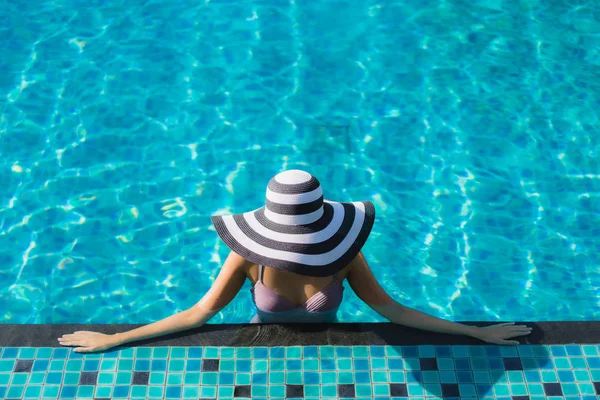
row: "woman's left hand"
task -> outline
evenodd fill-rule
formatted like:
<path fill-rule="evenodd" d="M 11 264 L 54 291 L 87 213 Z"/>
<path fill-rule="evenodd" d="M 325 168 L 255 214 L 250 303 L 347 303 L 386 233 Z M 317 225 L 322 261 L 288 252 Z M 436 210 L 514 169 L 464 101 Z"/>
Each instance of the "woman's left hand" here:
<path fill-rule="evenodd" d="M 97 332 L 87 331 L 78 331 L 71 334 L 66 334 L 59 338 L 58 339 L 59 343 L 64 346 L 72 346 L 77 347 L 73 350 L 76 352 L 94 352 L 107 350 L 120 344 L 114 335 L 109 335 Z"/>
<path fill-rule="evenodd" d="M 523 325 L 516 325 L 513 323 L 503 323 L 484 327 L 480 327 L 473 336 L 479 339 L 489 343 L 501 345 L 517 345 L 521 343 L 515 340 L 506 340 L 519 336 L 525 336 L 530 334 L 533 328 Z"/>

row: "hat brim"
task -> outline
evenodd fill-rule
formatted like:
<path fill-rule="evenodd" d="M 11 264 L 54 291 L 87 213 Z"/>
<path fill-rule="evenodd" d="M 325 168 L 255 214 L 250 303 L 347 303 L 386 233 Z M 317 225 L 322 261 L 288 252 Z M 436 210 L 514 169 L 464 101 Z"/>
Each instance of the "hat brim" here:
<path fill-rule="evenodd" d="M 319 277 L 332 275 L 344 268 L 359 252 L 370 234 L 375 218 L 375 209 L 371 201 L 355 202 L 335 202 L 324 200 L 324 215 L 316 222 L 306 225 L 284 225 L 275 223 L 266 218 L 264 214 L 265 207 L 245 213 L 225 216 L 212 216 L 211 219 L 219 236 L 231 250 L 254 263 L 289 271 L 302 275 Z"/>

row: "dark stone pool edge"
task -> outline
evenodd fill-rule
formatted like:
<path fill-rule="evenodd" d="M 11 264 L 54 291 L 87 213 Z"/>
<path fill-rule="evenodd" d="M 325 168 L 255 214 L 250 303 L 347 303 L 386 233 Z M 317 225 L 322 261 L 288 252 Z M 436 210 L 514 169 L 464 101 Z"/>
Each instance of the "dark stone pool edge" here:
<path fill-rule="evenodd" d="M 204 327 L 128 344 L 132 346 L 232 346 L 236 347 L 249 346 L 334 345 L 467 345 L 485 344 L 469 337 L 432 333 L 388 323 L 339 323 L 337 324 L 297 324 L 275 325 L 239 324 L 208 324 Z M 36 324 L 0 324 L 0 347 L 60 347 L 56 339 L 66 333 L 82 330 L 113 333 L 132 329 L 143 325 L 55 324 L 48 325 Z M 534 328 L 532 334 L 520 341 L 524 344 L 600 344 L 600 321 L 575 322 L 521 322 Z M 463 322 L 467 324 L 483 326 L 490 323 Z"/>

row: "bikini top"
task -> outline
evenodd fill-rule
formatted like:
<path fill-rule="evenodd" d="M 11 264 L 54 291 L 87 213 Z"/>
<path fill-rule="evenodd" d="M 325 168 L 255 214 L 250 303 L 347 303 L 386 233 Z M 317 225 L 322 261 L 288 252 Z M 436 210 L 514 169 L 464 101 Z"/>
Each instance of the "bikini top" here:
<path fill-rule="evenodd" d="M 334 274 L 334 279 L 331 283 L 308 299 L 304 304 L 297 306 L 285 297 L 277 293 L 263 284 L 264 267 L 259 265 L 258 281 L 251 290 L 253 294 L 253 300 L 258 310 L 269 313 L 304 310 L 309 313 L 327 312 L 338 309 L 343 297 L 343 292 L 344 288 L 342 283 Z"/>

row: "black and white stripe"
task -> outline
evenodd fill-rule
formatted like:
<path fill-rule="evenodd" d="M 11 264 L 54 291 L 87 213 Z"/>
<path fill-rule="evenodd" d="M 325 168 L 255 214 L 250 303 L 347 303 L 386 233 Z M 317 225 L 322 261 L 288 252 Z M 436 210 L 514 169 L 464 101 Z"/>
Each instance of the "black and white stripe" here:
<path fill-rule="evenodd" d="M 271 179 L 267 188 L 266 205 L 258 210 L 241 214 L 225 216 L 213 216 L 212 220 L 219 235 L 231 249 L 252 262 L 283 269 L 304 275 L 319 276 L 327 276 L 339 271 L 355 257 L 368 237 L 374 221 L 375 211 L 372 202 L 341 203 L 324 200 L 320 183 L 315 177 L 303 171 L 291 170 L 282 173 Z"/>

